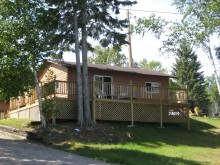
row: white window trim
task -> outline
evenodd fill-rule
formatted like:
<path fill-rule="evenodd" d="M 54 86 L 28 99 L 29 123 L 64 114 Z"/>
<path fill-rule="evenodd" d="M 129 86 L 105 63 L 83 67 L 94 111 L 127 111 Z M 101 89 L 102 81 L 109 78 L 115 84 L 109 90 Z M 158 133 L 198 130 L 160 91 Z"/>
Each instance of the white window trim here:
<path fill-rule="evenodd" d="M 145 88 L 145 92 L 150 93 L 159 93 L 159 91 L 160 83 L 158 82 L 145 82 L 144 86 L 148 88 Z M 151 84 L 151 86 L 147 86 L 146 84 Z M 148 90 L 149 89 L 151 90 Z"/>
<path fill-rule="evenodd" d="M 93 80 L 94 82 L 98 82 L 99 81 L 95 81 L 95 77 L 103 77 L 101 78 L 106 77 L 107 77 L 111 78 L 111 82 L 109 83 L 113 83 L 113 77 L 112 76 L 100 75 L 95 75 L 93 76 Z M 113 85 L 111 85 L 111 94 L 112 94 L 114 90 L 113 89 Z M 103 93 L 105 92 L 103 87 L 102 89 L 101 89 Z M 103 78 L 101 83 L 103 84 L 104 83 Z"/>

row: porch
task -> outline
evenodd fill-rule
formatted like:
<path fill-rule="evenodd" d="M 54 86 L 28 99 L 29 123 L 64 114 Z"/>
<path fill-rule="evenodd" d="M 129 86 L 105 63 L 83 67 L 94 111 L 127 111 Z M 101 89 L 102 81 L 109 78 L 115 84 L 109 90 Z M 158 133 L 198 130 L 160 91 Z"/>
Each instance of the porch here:
<path fill-rule="evenodd" d="M 90 82 L 90 96 L 92 117 L 94 121 L 100 120 L 117 121 L 131 121 L 131 125 L 135 122 L 157 122 L 161 124 L 166 123 L 186 123 L 188 120 L 188 101 L 186 89 L 175 89 L 154 87 L 142 86 L 135 86 L 130 80 L 130 84 L 123 84 L 96 82 Z M 54 81 L 41 86 L 41 92 L 43 97 L 50 96 L 54 96 L 56 107 L 58 107 L 61 113 L 57 115 L 57 119 L 72 119 L 77 120 L 77 82 Z M 27 106 L 33 111 L 32 105 L 34 106 L 34 110 L 38 111 L 36 104 L 38 104 L 36 90 L 32 90 L 28 95 L 20 96 L 17 98 L 12 98 L 10 101 L 10 116 L 18 116 L 19 113 L 28 115 L 30 112 L 23 112 L 28 110 Z M 39 119 L 38 115 L 35 119 Z"/>

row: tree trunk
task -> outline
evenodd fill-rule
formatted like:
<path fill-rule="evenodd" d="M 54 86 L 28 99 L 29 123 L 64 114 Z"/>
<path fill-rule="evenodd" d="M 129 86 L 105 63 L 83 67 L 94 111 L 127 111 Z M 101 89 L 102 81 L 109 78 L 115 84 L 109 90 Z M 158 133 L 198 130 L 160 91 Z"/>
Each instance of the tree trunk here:
<path fill-rule="evenodd" d="M 88 72 L 87 55 L 87 28 L 86 30 L 87 19 L 86 10 L 87 0 L 84 0 L 84 2 L 82 6 L 82 52 L 83 70 L 83 78 L 84 96 L 84 103 L 85 121 L 87 125 L 92 123 L 90 108 L 89 87 Z"/>
<path fill-rule="evenodd" d="M 75 47 L 76 61 L 77 77 L 77 91 L 78 107 L 78 124 L 82 126 L 84 122 L 83 109 L 83 101 L 82 90 L 82 86 L 81 69 L 80 59 L 79 42 L 79 37 L 78 26 L 77 11 L 78 11 L 76 6 L 77 4 L 77 0 L 75 0 L 75 4 L 73 0 L 72 1 L 73 5 L 74 17 L 74 23 L 75 39 Z"/>
<path fill-rule="evenodd" d="M 206 45 L 206 46 L 208 49 L 209 57 L 212 63 L 214 70 L 214 75 L 217 87 L 219 95 L 220 95 L 220 87 L 218 75 L 215 63 L 214 64 L 214 60 L 210 46 L 211 45 Z"/>
<path fill-rule="evenodd" d="M 37 71 L 36 71 L 35 67 L 33 67 L 34 73 L 34 77 L 35 85 L 37 92 L 39 107 L 40 116 L 40 120 L 44 130 L 48 129 L 47 128 L 47 124 L 43 113 L 42 102 L 42 98 L 40 88 L 38 79 L 37 75 Z"/>

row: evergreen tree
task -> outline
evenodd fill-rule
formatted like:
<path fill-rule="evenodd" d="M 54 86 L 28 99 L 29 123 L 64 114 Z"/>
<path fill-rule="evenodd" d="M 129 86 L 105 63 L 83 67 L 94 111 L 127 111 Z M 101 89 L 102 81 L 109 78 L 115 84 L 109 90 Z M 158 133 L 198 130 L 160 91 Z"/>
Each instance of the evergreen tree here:
<path fill-rule="evenodd" d="M 82 52 L 83 76 L 84 112 L 85 122 L 89 123 L 91 121 L 89 95 L 88 71 L 87 62 L 87 51 L 91 49 L 90 45 L 87 40 L 88 37 L 92 38 L 95 40 L 99 41 L 100 44 L 105 47 L 111 44 L 115 46 L 119 46 L 126 43 L 126 35 L 123 31 L 123 28 L 127 27 L 128 21 L 125 19 L 120 20 L 117 16 L 119 13 L 119 7 L 124 6 L 130 6 L 136 3 L 136 1 L 125 0 L 121 1 L 117 0 L 88 0 L 68 1 L 46 0 L 45 3 L 48 9 L 53 17 L 57 19 L 59 27 L 58 26 L 57 33 L 61 36 L 57 42 L 60 50 L 68 50 L 73 51 L 72 46 L 77 39 L 81 38 L 81 43 L 80 47 Z M 78 29 L 81 29 L 81 34 L 79 38 L 75 38 L 74 22 L 73 19 L 76 12 L 77 12 Z"/>
<path fill-rule="evenodd" d="M 182 86 L 187 85 L 189 99 L 190 99 L 194 100 L 195 104 L 201 108 L 206 108 L 209 102 L 207 90 L 206 92 L 206 85 L 204 76 L 202 71 L 200 71 L 201 67 L 201 63 L 198 61 L 197 56 L 193 51 L 192 49 L 187 43 L 183 42 L 177 50 L 176 54 L 177 58 L 176 57 L 176 62 L 173 67 L 173 75 L 177 76 L 178 78 L 178 83 Z"/>

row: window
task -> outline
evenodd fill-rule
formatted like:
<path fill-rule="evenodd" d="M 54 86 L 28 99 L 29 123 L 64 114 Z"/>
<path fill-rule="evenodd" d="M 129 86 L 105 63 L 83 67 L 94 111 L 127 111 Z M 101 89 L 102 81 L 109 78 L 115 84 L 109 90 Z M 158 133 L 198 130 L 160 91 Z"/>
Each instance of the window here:
<path fill-rule="evenodd" d="M 160 84 L 157 82 L 145 82 L 145 85 L 146 89 L 145 87 L 145 92 L 152 93 L 158 93 L 159 91 Z"/>

